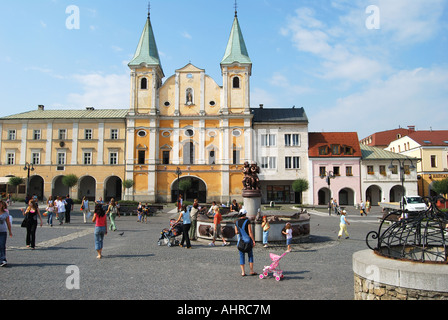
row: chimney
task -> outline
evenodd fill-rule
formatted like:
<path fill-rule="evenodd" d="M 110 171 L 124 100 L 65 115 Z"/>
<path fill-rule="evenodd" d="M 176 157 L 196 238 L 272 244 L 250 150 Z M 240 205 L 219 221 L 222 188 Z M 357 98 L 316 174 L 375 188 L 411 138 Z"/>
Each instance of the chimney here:
<path fill-rule="evenodd" d="M 38 110 L 40 111 L 44 111 L 44 105 L 38 105 Z"/>
<path fill-rule="evenodd" d="M 413 125 L 412 126 L 408 126 L 408 130 L 411 132 L 414 132 L 416 127 Z"/>
<path fill-rule="evenodd" d="M 260 110 L 261 108 L 262 110 L 264 105 L 263 104 L 258 105 L 260 106 Z"/>

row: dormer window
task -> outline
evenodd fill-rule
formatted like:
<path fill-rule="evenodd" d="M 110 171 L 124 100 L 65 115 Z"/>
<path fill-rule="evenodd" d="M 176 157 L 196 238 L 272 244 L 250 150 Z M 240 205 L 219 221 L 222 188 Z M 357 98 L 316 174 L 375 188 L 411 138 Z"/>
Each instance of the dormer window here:
<path fill-rule="evenodd" d="M 319 148 L 319 155 L 328 155 L 329 153 L 329 147 L 327 146 L 322 146 L 320 147 Z"/>
<path fill-rule="evenodd" d="M 237 76 L 233 78 L 233 88 L 235 89 L 239 89 L 240 87 L 240 78 Z"/>
<path fill-rule="evenodd" d="M 141 90 L 147 90 L 148 86 L 148 82 L 147 78 L 142 78 L 141 81 L 141 87 L 140 85 Z"/>
<path fill-rule="evenodd" d="M 331 145 L 332 154 L 335 155 L 339 155 L 341 153 L 340 150 L 340 145 Z"/>

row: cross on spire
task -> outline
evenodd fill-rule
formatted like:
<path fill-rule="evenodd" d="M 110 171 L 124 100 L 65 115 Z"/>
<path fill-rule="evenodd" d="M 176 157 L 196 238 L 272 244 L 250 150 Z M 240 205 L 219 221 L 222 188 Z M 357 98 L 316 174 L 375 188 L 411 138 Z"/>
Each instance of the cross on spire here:
<path fill-rule="evenodd" d="M 235 0 L 235 6 L 234 4 L 235 10 L 235 17 L 237 17 L 237 11 L 238 7 L 237 0 Z"/>
<path fill-rule="evenodd" d="M 151 6 L 150 5 L 150 1 L 148 1 L 148 19 L 150 16 L 150 12 Z"/>

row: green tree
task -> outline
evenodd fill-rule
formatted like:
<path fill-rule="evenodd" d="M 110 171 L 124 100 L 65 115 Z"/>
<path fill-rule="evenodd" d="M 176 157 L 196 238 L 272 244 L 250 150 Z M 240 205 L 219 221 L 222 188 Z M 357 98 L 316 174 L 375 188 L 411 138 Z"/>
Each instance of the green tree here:
<path fill-rule="evenodd" d="M 192 181 L 191 179 L 187 179 L 183 178 L 185 179 L 181 179 L 179 183 L 179 188 L 184 194 L 184 200 L 186 200 L 186 191 L 190 189 L 192 185 Z"/>
<path fill-rule="evenodd" d="M 8 183 L 8 185 L 11 185 L 15 187 L 16 189 L 16 199 L 18 196 L 18 186 L 24 183 L 24 179 L 19 177 L 10 177 Z"/>
<path fill-rule="evenodd" d="M 78 182 L 78 177 L 76 175 L 72 174 L 65 176 L 62 179 L 62 183 L 69 188 L 70 191 L 72 187 L 74 187 Z"/>
<path fill-rule="evenodd" d="M 294 191 L 300 194 L 300 201 L 302 204 L 302 193 L 308 190 L 309 188 L 309 182 L 305 179 L 298 179 L 294 181 L 292 185 L 293 191 Z"/>
<path fill-rule="evenodd" d="M 432 186 L 431 184 L 431 189 L 435 191 L 437 194 L 446 195 L 448 194 L 448 178 L 446 178 L 442 180 L 437 180 L 433 181 Z"/>

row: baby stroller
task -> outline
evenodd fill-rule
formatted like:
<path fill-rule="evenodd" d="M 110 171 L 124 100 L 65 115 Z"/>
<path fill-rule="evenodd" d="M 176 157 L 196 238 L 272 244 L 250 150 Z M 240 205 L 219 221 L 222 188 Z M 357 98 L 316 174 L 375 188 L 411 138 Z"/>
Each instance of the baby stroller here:
<path fill-rule="evenodd" d="M 158 241 L 158 245 L 161 247 L 162 243 L 167 244 L 168 248 L 174 245 L 179 245 L 179 241 L 175 238 L 178 236 L 182 235 L 183 230 L 181 224 L 177 223 L 175 219 L 171 219 L 170 222 L 170 226 L 169 228 L 165 228 L 161 231 L 161 235 Z"/>
<path fill-rule="evenodd" d="M 262 279 L 268 277 L 270 271 L 271 272 L 272 272 L 274 277 L 276 281 L 279 281 L 284 278 L 283 273 L 283 272 L 279 267 L 279 261 L 289 252 L 285 252 L 281 256 L 275 255 L 277 254 L 270 253 L 270 257 L 272 261 L 271 265 L 269 266 L 265 266 L 262 273 L 259 277 Z"/>

